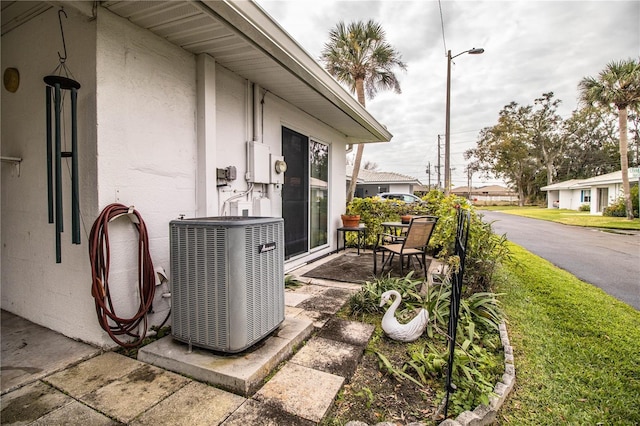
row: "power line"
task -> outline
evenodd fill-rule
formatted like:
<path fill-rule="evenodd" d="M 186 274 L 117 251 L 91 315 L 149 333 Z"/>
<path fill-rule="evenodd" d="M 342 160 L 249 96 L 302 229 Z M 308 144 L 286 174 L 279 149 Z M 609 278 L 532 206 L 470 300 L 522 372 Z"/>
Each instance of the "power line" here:
<path fill-rule="evenodd" d="M 444 51 L 445 56 L 447 56 L 447 50 L 445 37 L 445 33 L 443 17 L 441 2 L 441 0 L 438 0 L 439 9 L 441 21 L 441 27 L 443 43 Z"/>

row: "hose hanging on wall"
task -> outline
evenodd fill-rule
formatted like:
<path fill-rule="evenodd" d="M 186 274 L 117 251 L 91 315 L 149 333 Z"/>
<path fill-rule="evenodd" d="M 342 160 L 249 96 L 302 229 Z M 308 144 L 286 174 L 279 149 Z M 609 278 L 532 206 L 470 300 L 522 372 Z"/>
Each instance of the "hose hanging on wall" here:
<path fill-rule="evenodd" d="M 99 323 L 114 341 L 123 347 L 130 348 L 138 346 L 145 337 L 147 328 L 147 314 L 150 312 L 155 292 L 155 274 L 149 250 L 148 236 L 145 224 L 138 211 L 133 208 L 115 203 L 106 206 L 94 223 L 92 227 L 89 239 L 89 254 L 92 272 L 92 286 L 91 293 L 94 298 Z M 121 216 L 127 216 L 135 226 L 139 234 L 138 245 L 138 287 L 140 298 L 139 309 L 132 318 L 120 318 L 115 312 L 109 287 L 110 250 L 109 245 L 108 224 Z M 126 341 L 117 336 L 129 336 L 136 339 L 132 341 Z M 142 331 L 139 332 L 141 322 L 143 325 Z"/>

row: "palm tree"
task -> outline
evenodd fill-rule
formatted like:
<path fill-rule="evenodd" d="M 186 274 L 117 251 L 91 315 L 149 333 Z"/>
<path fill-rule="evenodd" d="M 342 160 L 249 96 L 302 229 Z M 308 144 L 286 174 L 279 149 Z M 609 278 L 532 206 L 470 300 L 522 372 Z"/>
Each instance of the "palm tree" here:
<path fill-rule="evenodd" d="M 365 23 L 361 21 L 351 23 L 347 25 L 343 22 L 339 22 L 334 29 L 330 30 L 329 40 L 325 45 L 320 58 L 324 63 L 327 71 L 340 82 L 346 84 L 353 94 L 355 93 L 360 104 L 365 107 L 365 91 L 368 98 L 373 98 L 380 89 L 392 89 L 397 93 L 401 93 L 400 85 L 392 69 L 396 66 L 406 71 L 406 64 L 401 61 L 401 56 L 386 40 L 386 35 L 380 24 L 370 20 Z M 353 168 L 353 172 L 347 198 L 347 204 L 353 199 L 359 170 L 361 165 L 363 150 L 363 145 L 358 143 Z"/>
<path fill-rule="evenodd" d="M 627 127 L 628 109 L 637 109 L 640 105 L 640 62 L 633 59 L 614 61 L 606 65 L 605 69 L 600 72 L 597 78 L 585 77 L 579 84 L 582 100 L 589 104 L 595 104 L 608 107 L 613 104 L 618 109 L 619 133 L 619 148 L 623 188 L 627 219 L 633 220 L 633 214 L 628 173 L 628 135 Z"/>

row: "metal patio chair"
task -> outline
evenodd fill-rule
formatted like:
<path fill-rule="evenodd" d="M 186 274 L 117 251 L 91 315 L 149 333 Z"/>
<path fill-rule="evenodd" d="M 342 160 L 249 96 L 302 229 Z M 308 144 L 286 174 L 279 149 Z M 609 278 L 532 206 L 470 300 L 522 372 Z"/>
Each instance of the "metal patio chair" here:
<path fill-rule="evenodd" d="M 428 244 L 438 219 L 437 217 L 431 216 L 417 216 L 412 218 L 405 237 L 401 241 L 397 240 L 395 236 L 388 234 L 380 233 L 373 250 L 374 266 L 374 275 L 377 275 L 377 255 L 379 251 L 382 255 L 382 261 L 381 274 L 388 265 L 391 268 L 393 257 L 397 254 L 400 259 L 400 272 L 404 275 L 404 257 L 407 256 L 407 268 L 413 256 L 422 267 L 425 278 L 427 275 L 426 252 Z M 390 254 L 385 261 L 385 254 Z"/>

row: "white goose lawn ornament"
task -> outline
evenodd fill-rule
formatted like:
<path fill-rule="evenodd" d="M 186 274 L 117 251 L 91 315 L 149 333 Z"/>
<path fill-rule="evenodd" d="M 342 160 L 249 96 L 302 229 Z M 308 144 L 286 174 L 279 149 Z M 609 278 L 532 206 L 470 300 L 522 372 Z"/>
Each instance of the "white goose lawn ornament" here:
<path fill-rule="evenodd" d="M 393 295 L 394 299 L 391 306 L 384 315 L 381 324 L 383 330 L 391 339 L 404 342 L 411 342 L 417 340 L 423 333 L 427 325 L 429 318 L 428 311 L 421 309 L 416 316 L 408 324 L 400 324 L 395 317 L 395 312 L 401 301 L 401 294 L 395 290 L 390 290 L 385 292 L 381 296 L 380 307 L 384 306 Z"/>

